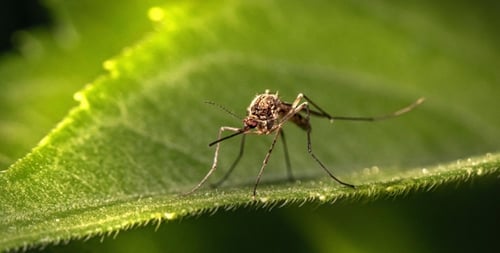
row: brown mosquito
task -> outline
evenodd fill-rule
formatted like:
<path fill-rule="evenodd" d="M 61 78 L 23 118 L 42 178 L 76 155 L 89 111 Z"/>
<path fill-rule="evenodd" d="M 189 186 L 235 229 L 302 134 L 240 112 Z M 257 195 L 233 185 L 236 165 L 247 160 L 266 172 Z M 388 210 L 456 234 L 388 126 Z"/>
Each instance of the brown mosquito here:
<path fill-rule="evenodd" d="M 318 158 L 312 151 L 311 138 L 310 136 L 311 132 L 310 115 L 326 118 L 332 121 L 336 120 L 359 121 L 376 121 L 383 120 L 399 116 L 410 111 L 423 102 L 425 98 L 420 98 L 413 103 L 397 111 L 384 115 L 372 117 L 331 116 L 305 95 L 300 93 L 292 103 L 284 102 L 278 97 L 278 93 L 272 94 L 267 89 L 264 94 L 260 94 L 255 97 L 247 109 L 247 115 L 243 120 L 243 127 L 239 128 L 223 126 L 219 129 L 217 139 L 209 144 L 209 146 L 216 145 L 212 167 L 205 176 L 195 187 L 185 194 L 190 194 L 200 188 L 217 168 L 218 157 L 220 145 L 222 141 L 229 139 L 238 135 L 242 135 L 242 139 L 239 154 L 224 177 L 214 185 L 218 186 L 226 180 L 238 163 L 244 151 L 245 134 L 269 135 L 274 132 L 274 137 L 267 153 L 263 161 L 255 183 L 253 189 L 253 197 L 255 198 L 257 191 L 257 187 L 279 136 L 281 137 L 284 147 L 285 157 L 288 175 L 289 179 L 292 179 L 290 162 L 284 133 L 282 127 L 286 122 L 291 121 L 307 132 L 307 150 L 312 157 L 331 178 L 342 185 L 353 188 L 356 187 L 354 185 L 344 182 L 333 175 L 330 171 Z M 223 131 L 230 131 L 235 133 L 222 137 Z M 234 116 L 234 114 L 222 107 L 221 108 L 230 113 Z"/>

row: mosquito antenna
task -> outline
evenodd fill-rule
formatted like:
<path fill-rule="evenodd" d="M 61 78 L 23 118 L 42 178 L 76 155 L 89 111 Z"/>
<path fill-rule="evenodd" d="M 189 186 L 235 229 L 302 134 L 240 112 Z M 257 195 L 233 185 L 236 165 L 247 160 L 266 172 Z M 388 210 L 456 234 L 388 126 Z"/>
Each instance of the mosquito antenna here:
<path fill-rule="evenodd" d="M 240 129 L 240 130 L 234 133 L 229 135 L 216 140 L 208 144 L 209 147 L 214 145 L 225 140 L 229 139 L 238 135 L 246 133 L 247 131 L 243 129 Z"/>
<path fill-rule="evenodd" d="M 213 101 L 206 100 L 208 101 L 203 101 L 207 104 L 209 104 L 218 108 L 224 111 L 229 114 L 238 119 L 242 119 L 243 118 L 239 116 L 235 113 L 223 106 Z"/>

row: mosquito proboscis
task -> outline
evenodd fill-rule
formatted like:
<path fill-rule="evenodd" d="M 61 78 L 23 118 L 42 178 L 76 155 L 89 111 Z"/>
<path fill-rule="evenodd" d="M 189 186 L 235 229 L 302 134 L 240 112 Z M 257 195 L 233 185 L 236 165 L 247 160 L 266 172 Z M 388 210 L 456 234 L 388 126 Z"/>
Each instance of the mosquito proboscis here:
<path fill-rule="evenodd" d="M 345 182 L 336 177 L 319 159 L 313 152 L 311 141 L 311 129 L 310 119 L 311 115 L 328 119 L 331 121 L 337 120 L 356 121 L 378 121 L 397 117 L 410 111 L 424 102 L 425 98 L 420 98 L 411 104 L 396 111 L 383 115 L 372 117 L 340 116 L 334 116 L 330 115 L 304 94 L 300 93 L 292 103 L 285 102 L 280 99 L 277 92 L 272 94 L 267 89 L 264 94 L 258 94 L 252 101 L 247 109 L 247 115 L 243 120 L 243 127 L 239 128 L 227 126 L 220 127 L 216 140 L 210 143 L 209 146 L 215 146 L 215 152 L 212 167 L 201 181 L 193 188 L 184 194 L 190 194 L 197 190 L 204 184 L 217 168 L 220 143 L 225 140 L 241 135 L 242 137 L 239 154 L 229 169 L 221 180 L 215 184 L 217 186 L 226 180 L 238 163 L 243 154 L 244 149 L 245 137 L 248 134 L 266 135 L 275 134 L 272 142 L 265 156 L 255 182 L 252 197 L 255 198 L 257 191 L 257 187 L 279 136 L 283 143 L 288 176 L 292 178 L 290 162 L 285 136 L 282 128 L 285 123 L 291 121 L 307 132 L 307 148 L 308 152 L 312 157 L 331 178 L 340 184 L 352 188 L 356 186 Z M 232 112 L 217 104 L 208 102 L 235 116 Z M 222 132 L 229 131 L 233 133 L 223 137 Z"/>

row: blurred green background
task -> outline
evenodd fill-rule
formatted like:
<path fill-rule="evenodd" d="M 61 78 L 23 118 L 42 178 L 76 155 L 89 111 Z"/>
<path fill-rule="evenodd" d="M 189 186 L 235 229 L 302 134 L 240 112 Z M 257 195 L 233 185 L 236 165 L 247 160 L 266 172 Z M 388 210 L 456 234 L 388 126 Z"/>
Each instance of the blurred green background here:
<path fill-rule="evenodd" d="M 497 233 L 500 212 L 498 178 L 457 185 L 448 185 L 428 193 L 410 194 L 404 198 L 379 200 L 366 203 L 340 203 L 329 206 L 306 205 L 301 207 L 290 206 L 282 209 L 264 210 L 242 209 L 162 224 L 156 232 L 153 225 L 119 233 L 116 238 L 94 238 L 85 242 L 78 241 L 63 245 L 46 247 L 44 251 L 73 252 L 135 252 L 139 250 L 147 252 L 260 252 L 264 251 L 323 252 L 498 252 Z M 474 3 L 467 1 L 372 1 L 368 2 L 344 1 L 333 3 L 314 1 L 310 4 L 325 4 L 324 11 L 366 24 L 373 18 L 374 27 L 386 25 L 388 34 L 401 34 L 400 40 L 388 45 L 401 45 L 401 48 L 366 48 L 364 53 L 358 50 L 364 39 L 377 40 L 384 45 L 385 34 L 370 34 L 370 27 L 339 20 L 348 23 L 349 29 L 339 30 L 335 35 L 352 39 L 341 40 L 335 45 L 338 58 L 331 60 L 341 66 L 388 76 L 391 82 L 408 84 L 414 94 L 421 90 L 434 99 L 442 97 L 443 102 L 436 102 L 444 113 L 467 117 L 468 129 L 475 129 L 477 136 L 464 132 L 468 149 L 460 145 L 454 150 L 447 145 L 440 157 L 442 162 L 466 156 L 498 151 L 500 119 L 497 114 L 500 78 L 499 49 L 500 5 L 495 1 L 479 1 Z M 75 104 L 72 95 L 104 72 L 102 65 L 104 61 L 139 41 L 155 28 L 146 16 L 151 7 L 170 2 L 149 0 L 120 2 L 84 1 L 45 1 L 33 9 L 35 1 L 16 2 L 18 12 L 12 11 L 13 1 L 2 2 L 2 52 L 0 59 L 0 169 L 5 169 L 32 149 L 66 114 Z M 30 20 L 39 25 L 29 27 L 30 22 L 23 21 L 19 29 L 7 29 L 18 20 Z M 293 43 L 301 44 L 316 38 L 297 38 Z M 400 59 L 399 63 L 388 64 L 385 60 L 391 53 L 390 59 Z M 322 54 L 317 54 L 318 63 L 322 63 Z M 277 2 L 273 6 L 278 9 L 283 2 Z M 293 27 L 290 28 L 289 38 L 293 38 Z M 412 76 L 418 76 L 419 80 L 412 83 Z M 356 58 L 356 52 L 367 57 Z M 352 101 L 356 106 L 364 101 Z M 13 41 L 12 48 L 5 41 Z M 408 46 L 409 40 L 416 44 Z"/>

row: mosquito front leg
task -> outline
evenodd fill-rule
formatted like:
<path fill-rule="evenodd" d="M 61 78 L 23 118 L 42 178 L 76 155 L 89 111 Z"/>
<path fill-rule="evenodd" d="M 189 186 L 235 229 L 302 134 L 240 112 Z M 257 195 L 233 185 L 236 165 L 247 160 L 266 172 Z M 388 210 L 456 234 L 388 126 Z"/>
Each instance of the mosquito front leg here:
<path fill-rule="evenodd" d="M 225 182 L 232 172 L 239 162 L 244 152 L 245 139 L 245 135 L 242 135 L 240 146 L 240 150 L 238 155 L 227 172 L 226 173 L 218 182 L 212 185 L 214 188 L 218 187 L 224 182 Z"/>
<path fill-rule="evenodd" d="M 184 194 L 185 195 L 191 194 L 192 193 L 197 190 L 205 183 L 212 173 L 216 170 L 220 145 L 220 141 L 215 143 L 216 147 L 212 166 L 211 168 L 202 180 L 192 189 Z M 237 133 L 242 132 L 242 130 L 238 128 L 230 127 L 221 127 L 219 130 L 217 140 L 221 140 L 222 132 L 227 131 L 232 131 Z"/>
<path fill-rule="evenodd" d="M 291 168 L 291 164 L 286 140 L 285 135 L 282 129 L 280 127 L 280 135 L 282 140 L 284 153 L 285 161 L 287 172 L 287 176 L 289 181 L 294 181 L 294 179 Z"/>
<path fill-rule="evenodd" d="M 257 187 L 259 183 L 264 170 L 269 160 L 271 154 L 274 148 L 274 147 L 279 135 L 280 130 L 281 132 L 281 127 L 276 130 L 278 131 L 275 135 L 273 139 L 272 143 L 264 159 L 260 170 L 255 183 L 253 191 L 253 198 L 255 198 L 256 194 Z"/>

